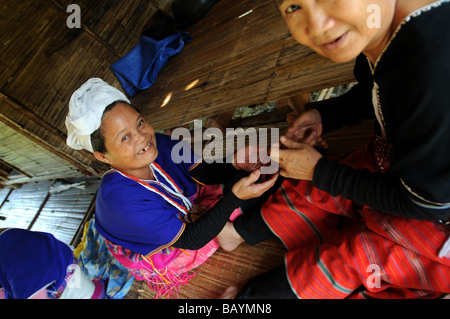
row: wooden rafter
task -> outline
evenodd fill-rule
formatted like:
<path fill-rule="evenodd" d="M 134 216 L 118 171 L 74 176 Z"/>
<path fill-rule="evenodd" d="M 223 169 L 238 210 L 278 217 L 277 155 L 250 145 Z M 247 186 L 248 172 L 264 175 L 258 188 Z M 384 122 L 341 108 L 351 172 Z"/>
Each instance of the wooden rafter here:
<path fill-rule="evenodd" d="M 10 170 L 14 170 L 18 172 L 23 175 L 31 178 L 32 176 L 19 168 L 1 159 L 0 160 L 0 166 L 3 166 L 9 168 Z"/>
<path fill-rule="evenodd" d="M 84 162 L 72 155 L 72 151 L 65 145 L 66 135 L 43 120 L 38 116 L 19 103 L 10 98 L 6 95 L 0 92 L 0 121 L 7 125 L 21 134 L 54 154 L 67 161 L 79 169 L 85 175 L 90 176 L 97 173 L 87 164 L 94 158 L 90 153 L 82 151 L 81 152 L 86 158 L 86 162 Z M 57 146 L 50 143 L 36 133 L 25 128 L 23 124 L 18 123 L 15 119 L 7 116 L 6 114 L 16 114 L 20 114 L 26 118 L 39 126 L 41 130 L 44 130 L 46 134 L 55 138 L 61 142 L 61 146 Z"/>

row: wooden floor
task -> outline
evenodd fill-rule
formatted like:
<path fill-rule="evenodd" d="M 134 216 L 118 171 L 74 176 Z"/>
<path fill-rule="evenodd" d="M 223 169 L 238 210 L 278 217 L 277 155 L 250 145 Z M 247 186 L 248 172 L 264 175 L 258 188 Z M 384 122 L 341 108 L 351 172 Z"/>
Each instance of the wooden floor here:
<path fill-rule="evenodd" d="M 199 268 L 195 277 L 186 285 L 181 288 L 178 294 L 178 299 L 218 299 L 225 289 L 230 286 L 242 286 L 249 279 L 282 264 L 285 251 L 284 247 L 278 239 L 272 239 L 258 244 L 254 246 L 250 246 L 244 243 L 232 252 L 227 252 L 221 249 L 215 252 L 213 256 L 204 264 Z M 148 288 L 145 281 L 139 281 L 135 280 L 130 290 L 125 299 L 151 299 L 155 297 L 155 293 Z"/>

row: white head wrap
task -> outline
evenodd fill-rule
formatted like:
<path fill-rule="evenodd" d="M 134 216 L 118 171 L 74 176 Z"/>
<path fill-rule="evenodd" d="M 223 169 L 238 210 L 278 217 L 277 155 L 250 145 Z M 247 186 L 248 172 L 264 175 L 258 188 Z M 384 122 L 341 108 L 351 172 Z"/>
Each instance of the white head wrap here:
<path fill-rule="evenodd" d="M 85 149 L 93 154 L 93 150 L 90 138 L 91 134 L 99 128 L 101 124 L 101 118 L 106 107 L 112 103 L 121 100 L 130 103 L 127 97 L 119 90 L 111 86 L 101 79 L 97 78 L 91 78 L 73 93 L 69 102 L 69 111 L 65 122 L 68 132 L 67 141 L 67 145 L 74 149 L 78 150 Z"/>

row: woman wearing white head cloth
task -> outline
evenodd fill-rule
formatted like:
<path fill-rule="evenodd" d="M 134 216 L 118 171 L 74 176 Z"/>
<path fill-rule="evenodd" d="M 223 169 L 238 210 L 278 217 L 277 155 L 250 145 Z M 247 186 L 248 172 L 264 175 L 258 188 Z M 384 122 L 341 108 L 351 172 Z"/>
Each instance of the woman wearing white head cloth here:
<path fill-rule="evenodd" d="M 207 164 L 191 151 L 189 163 L 175 164 L 170 150 L 181 141 L 174 141 L 168 136 L 155 133 L 153 129 L 130 103 L 123 93 L 99 79 L 94 78 L 89 80 L 71 96 L 66 124 L 68 132 L 67 144 L 75 149 L 85 149 L 93 153 L 96 159 L 109 165 L 111 169 L 103 175 L 96 202 L 95 224 L 99 232 L 105 239 L 111 252 L 139 280 L 146 280 L 159 295 L 169 294 L 189 278 L 188 271 L 202 263 L 221 245 L 225 249 L 232 249 L 247 236 L 239 227 L 237 220 L 233 225 L 229 220 L 247 209 L 250 215 L 275 183 L 277 175 L 264 182 L 256 183 L 260 175 L 258 167 L 248 174 L 249 163 Z M 260 242 L 262 236 L 273 237 L 272 233 L 261 220 L 263 232 L 258 231 Z M 205 215 L 197 212 L 209 210 Z M 190 149 L 183 146 L 182 151 Z"/>

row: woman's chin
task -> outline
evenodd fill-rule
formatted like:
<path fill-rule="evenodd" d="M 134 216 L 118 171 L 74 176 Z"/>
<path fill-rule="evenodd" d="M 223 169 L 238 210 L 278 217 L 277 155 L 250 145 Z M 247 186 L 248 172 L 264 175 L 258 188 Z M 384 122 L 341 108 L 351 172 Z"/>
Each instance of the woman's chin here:
<path fill-rule="evenodd" d="M 359 54 L 350 54 L 347 52 L 346 52 L 342 54 L 334 53 L 336 54 L 329 54 L 320 52 L 316 52 L 323 56 L 327 58 L 336 63 L 346 63 L 351 61 L 355 59 Z"/>

